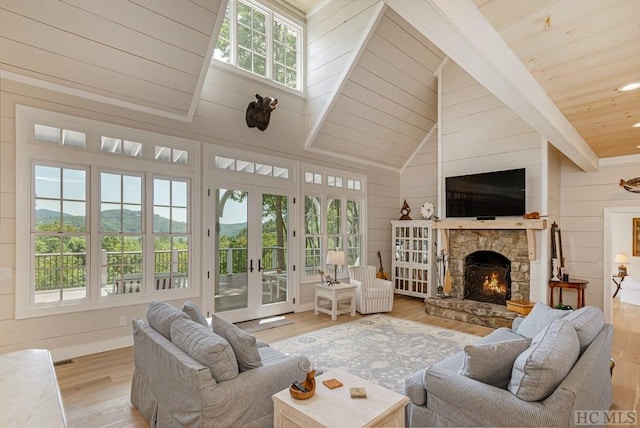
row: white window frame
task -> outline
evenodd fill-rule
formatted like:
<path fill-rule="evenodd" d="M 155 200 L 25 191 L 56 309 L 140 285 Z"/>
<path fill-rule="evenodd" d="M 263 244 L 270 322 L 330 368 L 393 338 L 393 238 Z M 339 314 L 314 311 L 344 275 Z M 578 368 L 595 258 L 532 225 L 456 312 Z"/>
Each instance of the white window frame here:
<path fill-rule="evenodd" d="M 348 257 L 347 248 L 349 238 L 347 224 L 347 201 L 357 201 L 360 205 L 360 258 L 359 263 L 362 265 L 366 264 L 366 252 L 367 246 L 365 230 L 366 230 L 366 207 L 367 203 L 366 188 L 366 176 L 338 170 L 320 167 L 308 164 L 302 164 L 301 171 L 302 201 L 301 206 L 301 230 L 302 234 L 301 253 L 301 283 L 320 282 L 320 274 L 306 274 L 305 256 L 306 252 L 306 224 L 305 201 L 307 196 L 320 198 L 321 231 L 319 235 L 321 242 L 321 261 L 322 269 L 327 275 L 326 256 L 328 250 L 335 250 L 335 248 L 328 248 L 329 236 L 327 228 L 327 204 L 329 199 L 337 199 L 341 201 L 341 221 L 340 236 L 344 247 L 337 250 L 343 250 Z M 338 279 L 349 277 L 346 268 L 350 262 L 347 257 L 345 265 L 338 273 Z M 359 189 L 347 187 L 348 182 L 352 183 L 356 182 L 360 183 Z M 341 181 L 341 186 L 336 185 L 337 181 Z"/>
<path fill-rule="evenodd" d="M 201 279 L 199 258 L 193 255 L 199 254 L 201 229 L 199 219 L 200 210 L 201 166 L 200 160 L 201 144 L 198 142 L 106 123 L 18 105 L 16 109 L 16 193 L 21 196 L 16 202 L 16 223 L 16 318 L 20 319 L 148 303 L 153 300 L 185 299 L 199 296 Z M 87 297 L 80 299 L 36 304 L 33 263 L 32 230 L 34 186 L 33 178 L 33 167 L 37 164 L 67 167 L 87 170 L 87 236 Z M 142 292 L 102 296 L 101 263 L 100 202 L 99 198 L 100 176 L 101 172 L 109 172 L 142 176 L 143 182 L 143 267 L 146 280 Z M 189 271 L 188 287 L 180 289 L 154 290 L 154 266 L 153 199 L 153 178 L 184 180 L 188 182 L 188 231 L 177 235 L 189 235 Z M 35 141 L 33 128 L 35 124 L 39 124 L 86 133 L 86 148 Z M 103 136 L 116 136 L 143 143 L 143 155 L 138 157 L 102 152 L 99 139 Z M 170 162 L 155 159 L 155 144 L 188 152 L 188 163 Z"/>
<path fill-rule="evenodd" d="M 230 13 L 229 19 L 230 47 L 230 57 L 229 62 L 216 58 L 212 54 L 211 64 L 225 68 L 230 67 L 235 71 L 250 77 L 289 91 L 298 94 L 304 93 L 305 83 L 305 62 L 304 47 L 305 29 L 303 24 L 288 17 L 266 5 L 253 0 L 228 0 L 228 9 Z M 266 30 L 266 76 L 262 76 L 258 74 L 242 68 L 238 65 L 237 30 L 237 1 L 241 1 L 267 15 Z M 273 66 L 274 62 L 273 47 L 274 42 L 272 30 L 274 21 L 279 21 L 288 26 L 297 30 L 298 34 L 296 52 L 297 86 L 294 88 L 275 80 L 273 76 Z"/>

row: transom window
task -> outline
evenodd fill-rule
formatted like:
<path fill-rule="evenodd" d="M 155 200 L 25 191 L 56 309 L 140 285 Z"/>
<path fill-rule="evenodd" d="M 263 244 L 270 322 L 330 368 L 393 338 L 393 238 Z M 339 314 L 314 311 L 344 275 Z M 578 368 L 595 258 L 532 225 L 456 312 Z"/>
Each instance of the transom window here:
<path fill-rule="evenodd" d="M 302 90 L 301 76 L 302 52 L 302 28 L 284 17 L 250 0 L 229 0 L 227 9 L 214 52 L 213 58 L 230 64 L 254 74 L 261 76 L 293 89 Z"/>
<path fill-rule="evenodd" d="M 198 194 L 199 166 L 189 162 L 190 155 L 200 151 L 197 143 L 34 109 L 17 106 L 17 192 L 25 197 L 17 202 L 17 210 L 26 214 L 17 219 L 18 284 L 16 314 L 18 318 L 88 310 L 125 304 L 137 304 L 160 298 L 159 293 L 171 293 L 177 298 L 193 296 L 196 291 L 190 273 L 194 271 L 194 260 L 190 255 L 194 247 L 192 206 Z M 77 123 L 75 134 L 69 134 L 67 129 L 53 125 L 56 121 L 67 124 Z M 75 141 L 81 141 L 80 134 L 84 136 L 84 145 L 65 144 L 65 135 L 75 135 Z M 162 148 L 167 156 L 158 156 L 158 148 Z M 115 163 L 113 154 L 123 156 Z"/>
<path fill-rule="evenodd" d="M 258 163 L 253 161 L 220 156 L 215 156 L 214 161 L 214 168 L 222 170 L 230 170 L 250 174 L 269 176 L 284 179 L 289 179 L 289 168 L 282 166 L 278 166 L 263 162 Z"/>

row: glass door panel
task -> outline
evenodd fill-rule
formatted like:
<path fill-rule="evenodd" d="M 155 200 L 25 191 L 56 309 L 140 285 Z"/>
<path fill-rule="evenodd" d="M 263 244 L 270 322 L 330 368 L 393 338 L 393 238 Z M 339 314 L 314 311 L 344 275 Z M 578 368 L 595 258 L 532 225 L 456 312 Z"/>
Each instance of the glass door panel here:
<path fill-rule="evenodd" d="M 240 190 L 218 189 L 216 240 L 216 273 L 214 303 L 216 313 L 234 310 L 249 309 L 248 245 L 249 241 L 248 192 Z"/>
<path fill-rule="evenodd" d="M 262 275 L 262 290 L 261 305 L 271 305 L 288 301 L 288 220 L 288 199 L 286 195 L 262 194 L 262 257 L 261 261 Z"/>

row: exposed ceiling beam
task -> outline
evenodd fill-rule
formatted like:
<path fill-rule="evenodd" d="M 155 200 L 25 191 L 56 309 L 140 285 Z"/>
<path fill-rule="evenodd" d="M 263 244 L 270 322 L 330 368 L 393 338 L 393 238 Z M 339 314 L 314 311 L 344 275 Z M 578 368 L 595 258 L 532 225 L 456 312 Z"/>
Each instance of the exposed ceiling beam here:
<path fill-rule="evenodd" d="M 385 0 L 394 10 L 437 46 L 454 61 L 546 138 L 554 146 L 585 171 L 596 171 L 598 167 L 598 158 L 541 87 L 471 0 Z"/>

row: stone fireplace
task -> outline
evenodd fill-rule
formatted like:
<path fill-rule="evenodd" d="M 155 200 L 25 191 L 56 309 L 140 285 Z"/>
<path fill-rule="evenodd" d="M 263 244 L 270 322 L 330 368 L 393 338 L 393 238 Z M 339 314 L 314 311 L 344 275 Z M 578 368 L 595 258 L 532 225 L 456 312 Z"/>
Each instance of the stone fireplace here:
<path fill-rule="evenodd" d="M 469 293 L 465 294 L 465 283 L 468 278 L 468 268 L 465 268 L 465 261 L 469 255 L 476 253 L 484 255 L 491 253 L 491 264 L 502 265 L 493 270 L 486 267 L 484 262 L 480 263 L 481 268 L 473 267 L 472 273 L 481 275 L 481 286 L 486 279 L 489 285 L 501 282 L 505 283 L 504 297 L 500 297 L 500 304 L 504 305 L 505 300 L 529 300 L 530 291 L 530 268 L 529 255 L 526 230 L 517 229 L 482 230 L 466 229 L 462 230 L 450 230 L 449 235 L 449 271 L 452 278 L 452 296 L 462 299 L 469 298 Z M 494 272 L 503 278 L 491 278 Z M 494 287 L 494 291 L 487 294 L 501 294 L 496 292 Z M 474 300 L 489 301 L 476 298 L 470 297 Z M 499 303 L 497 300 L 490 303 Z"/>
<path fill-rule="evenodd" d="M 427 314 L 495 328 L 500 327 L 509 327 L 518 314 L 506 309 L 506 300 L 530 300 L 530 257 L 535 258 L 535 240 L 532 229 L 543 229 L 547 223 L 541 222 L 531 225 L 534 227 L 510 228 L 511 224 L 501 230 L 496 223 L 497 229 L 483 228 L 474 228 L 477 224 L 470 222 L 452 222 L 451 226 L 439 228 L 449 231 L 445 236 L 449 256 L 448 269 L 452 279 L 452 290 L 449 294 L 450 298 L 428 297 L 425 301 L 425 310 Z M 479 223 L 485 228 L 485 223 Z"/>

